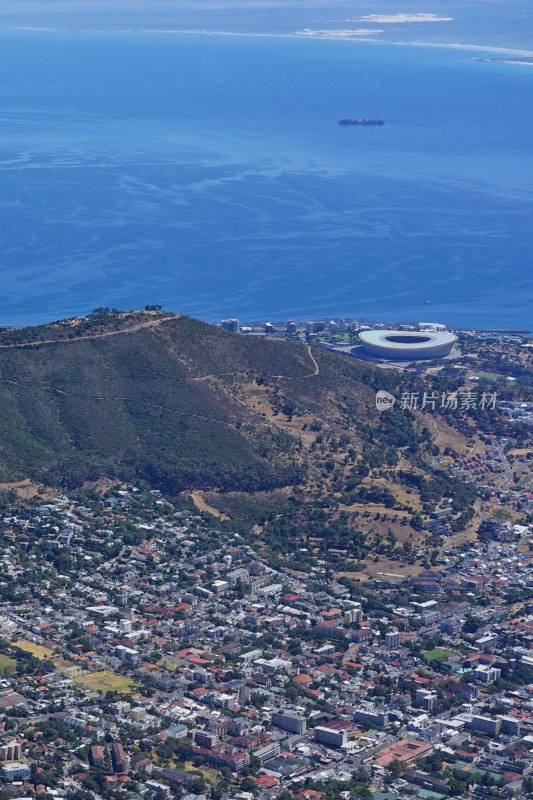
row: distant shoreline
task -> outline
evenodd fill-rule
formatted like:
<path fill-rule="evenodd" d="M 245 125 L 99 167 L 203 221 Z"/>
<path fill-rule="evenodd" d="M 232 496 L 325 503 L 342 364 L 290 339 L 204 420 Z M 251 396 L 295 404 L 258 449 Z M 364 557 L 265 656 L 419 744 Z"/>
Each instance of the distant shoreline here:
<path fill-rule="evenodd" d="M 234 37 L 267 38 L 280 38 L 322 41 L 337 41 L 357 43 L 367 43 L 379 45 L 449 49 L 517 56 L 533 57 L 533 50 L 514 48 L 505 48 L 492 45 L 418 41 L 391 41 L 382 39 L 370 38 L 369 33 L 350 36 L 347 31 L 326 33 L 322 30 L 316 32 L 315 36 L 310 28 L 309 33 L 297 32 L 280 33 L 260 32 L 246 32 L 200 29 L 172 29 L 168 28 L 140 29 L 93 29 L 75 30 L 46 27 L 20 26 L 0 27 L 0 33 L 13 32 L 41 32 L 46 33 L 111 35 L 124 34 L 134 35 L 143 34 Z M 502 61 L 497 63 L 529 65 L 529 62 L 511 61 Z"/>

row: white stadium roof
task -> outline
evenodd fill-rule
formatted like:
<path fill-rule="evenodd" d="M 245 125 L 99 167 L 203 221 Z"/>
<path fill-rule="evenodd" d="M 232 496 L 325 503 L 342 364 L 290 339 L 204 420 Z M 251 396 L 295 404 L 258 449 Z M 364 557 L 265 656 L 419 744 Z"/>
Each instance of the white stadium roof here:
<path fill-rule="evenodd" d="M 444 331 L 404 331 L 388 329 L 365 330 L 358 335 L 366 352 L 374 357 L 391 360 L 410 360 L 439 358 L 448 355 L 457 339 L 455 334 Z"/>

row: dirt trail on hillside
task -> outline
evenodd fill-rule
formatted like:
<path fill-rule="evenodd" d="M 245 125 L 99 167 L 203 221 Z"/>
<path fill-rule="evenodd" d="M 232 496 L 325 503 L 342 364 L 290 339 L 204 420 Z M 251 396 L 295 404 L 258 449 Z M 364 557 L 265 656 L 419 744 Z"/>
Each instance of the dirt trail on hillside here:
<path fill-rule="evenodd" d="M 102 402 L 132 402 L 141 403 L 149 407 L 166 412 L 198 419 L 233 428 L 237 427 L 236 423 L 225 421 L 188 411 L 184 411 L 167 406 L 154 403 L 144 399 L 121 396 L 109 396 L 78 393 L 57 387 L 47 383 L 28 383 L 0 377 L 0 382 L 29 389 L 39 388 L 59 394 L 85 400 L 90 400 Z M 72 340 L 47 340 L 31 343 L 19 343 L 11 345 L 0 345 L 0 349 L 9 349 L 27 347 L 33 347 L 50 344 L 60 344 L 83 340 L 98 339 L 128 333 L 132 333 L 141 329 L 154 329 L 167 321 L 174 320 L 174 317 L 144 321 L 124 330 L 112 331 L 99 334 L 80 336 Z M 317 376 L 320 372 L 318 364 L 308 344 L 307 351 L 313 365 L 313 371 L 302 376 L 273 375 L 263 376 L 275 379 L 300 379 Z M 234 373 L 217 374 L 195 377 L 190 379 L 196 381 L 235 375 L 240 373 Z M 172 355 L 177 356 L 174 350 Z"/>
<path fill-rule="evenodd" d="M 320 374 L 320 369 L 317 361 L 312 352 L 311 346 L 307 344 L 306 349 L 313 366 L 312 371 L 301 376 L 295 375 L 286 375 L 257 373 L 260 377 L 264 377 L 272 379 L 285 380 L 289 380 L 304 379 L 317 376 Z M 244 373 L 233 371 L 234 372 L 222 373 L 216 373 L 193 377 L 191 380 L 196 381 L 204 381 L 213 378 L 233 377 L 236 375 L 241 375 L 250 374 L 250 372 Z"/>
<path fill-rule="evenodd" d="M 229 422 L 211 417 L 158 404 L 152 402 L 141 398 L 135 398 L 123 396 L 109 396 L 84 394 L 72 392 L 47 384 L 32 384 L 20 382 L 10 379 L 0 378 L 0 383 L 4 383 L 30 389 L 36 387 L 59 394 L 84 400 L 89 400 L 107 402 L 127 402 L 140 403 L 155 409 L 202 420 L 229 427 L 236 428 L 236 423 Z"/>

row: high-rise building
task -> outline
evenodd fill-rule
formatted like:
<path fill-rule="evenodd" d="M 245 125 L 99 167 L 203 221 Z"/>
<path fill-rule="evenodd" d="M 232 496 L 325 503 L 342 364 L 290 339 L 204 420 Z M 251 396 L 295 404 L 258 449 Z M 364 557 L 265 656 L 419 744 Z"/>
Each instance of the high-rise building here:
<path fill-rule="evenodd" d="M 135 722 L 137 722 L 145 718 L 147 713 L 145 706 L 136 706 L 131 709 L 130 714 L 130 719 Z"/>
<path fill-rule="evenodd" d="M 479 689 L 476 685 L 463 682 L 459 682 L 451 686 L 453 692 L 469 702 L 475 700 L 479 695 Z"/>
<path fill-rule="evenodd" d="M 258 759 L 263 763 L 269 759 L 279 755 L 281 747 L 279 742 L 269 742 L 269 743 L 253 751 L 253 756 Z"/>
<path fill-rule="evenodd" d="M 111 746 L 111 753 L 114 771 L 118 773 L 127 773 L 129 770 L 129 760 L 121 743 L 113 743 Z"/>
<path fill-rule="evenodd" d="M 117 645 L 114 649 L 114 654 L 118 657 L 123 661 L 133 666 L 137 666 L 140 661 L 140 653 L 138 650 L 122 645 Z"/>
<path fill-rule="evenodd" d="M 519 736 L 521 731 L 521 725 L 519 720 L 512 716 L 501 715 L 497 718 L 501 721 L 501 731 L 506 734 Z"/>
<path fill-rule="evenodd" d="M 337 748 L 345 746 L 347 742 L 347 733 L 346 729 L 337 729 L 324 726 L 317 726 L 314 730 L 314 738 L 316 742 L 332 747 Z"/>
<path fill-rule="evenodd" d="M 470 723 L 471 729 L 484 733 L 490 736 L 497 736 L 501 727 L 501 719 L 496 719 L 479 715 L 474 715 Z"/>
<path fill-rule="evenodd" d="M 221 325 L 222 329 L 234 333 L 238 333 L 240 329 L 240 324 L 238 319 L 226 319 L 221 321 Z"/>
<path fill-rule="evenodd" d="M 300 735 L 305 733 L 307 728 L 306 719 L 300 715 L 292 712 L 283 711 L 279 710 L 272 715 L 272 724 L 284 730 Z"/>
<path fill-rule="evenodd" d="M 396 648 L 400 646 L 400 635 L 399 631 L 396 630 L 392 631 L 386 631 L 384 638 L 384 643 L 387 648 L 392 649 Z"/>
<path fill-rule="evenodd" d="M 388 713 L 386 710 L 380 709 L 372 705 L 367 706 L 357 709 L 354 713 L 354 721 L 363 724 L 378 727 L 385 727 L 388 723 Z"/>
<path fill-rule="evenodd" d="M 0 761 L 16 761 L 20 758 L 21 752 L 20 743 L 16 740 L 10 740 L 0 745 Z"/>
<path fill-rule="evenodd" d="M 500 677 L 501 673 L 501 669 L 488 665 L 482 664 L 477 667 L 473 672 L 476 679 L 482 683 L 488 684 L 493 683 Z"/>
<path fill-rule="evenodd" d="M 306 325 L 306 334 L 309 336 L 318 333 L 322 332 L 325 328 L 325 323 L 321 321 L 317 321 L 309 320 Z"/>
<path fill-rule="evenodd" d="M 498 643 L 498 636 L 491 632 L 490 632 L 475 640 L 475 645 L 479 650 L 487 652 L 491 651 L 495 648 Z"/>
<path fill-rule="evenodd" d="M 444 620 L 440 623 L 440 628 L 443 633 L 450 635 L 454 635 L 458 633 L 461 629 L 462 625 L 460 620 L 456 617 L 451 617 Z"/>
<path fill-rule="evenodd" d="M 237 698 L 239 705 L 246 705 L 249 703 L 251 696 L 251 691 L 249 687 L 244 684 L 239 688 Z"/>
<path fill-rule="evenodd" d="M 418 689 L 416 692 L 416 700 L 422 703 L 424 710 L 429 712 L 433 711 L 436 705 L 438 697 L 436 692 L 423 689 Z"/>
<path fill-rule="evenodd" d="M 354 606 L 345 611 L 343 615 L 343 620 L 345 624 L 360 624 L 362 621 L 362 610 L 360 606 Z"/>
<path fill-rule="evenodd" d="M 195 730 L 194 733 L 194 740 L 196 744 L 209 748 L 213 748 L 217 746 L 220 740 L 218 734 L 214 732 L 201 730 Z"/>

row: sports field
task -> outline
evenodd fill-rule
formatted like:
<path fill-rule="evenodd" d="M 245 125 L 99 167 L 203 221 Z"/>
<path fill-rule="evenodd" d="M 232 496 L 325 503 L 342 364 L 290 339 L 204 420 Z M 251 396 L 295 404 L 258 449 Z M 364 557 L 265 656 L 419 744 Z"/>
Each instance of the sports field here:
<path fill-rule="evenodd" d="M 432 650 L 427 650 L 422 653 L 424 658 L 428 661 L 435 661 L 433 660 L 443 661 L 447 660 L 455 655 L 452 651 L 442 648 L 435 648 Z"/>
<path fill-rule="evenodd" d="M 74 681 L 88 689 L 94 691 L 98 691 L 103 693 L 107 691 L 115 691 L 122 694 L 132 693 L 137 688 L 137 684 L 129 678 L 118 675 L 110 671 L 105 670 L 85 674 L 75 677 Z"/>
<path fill-rule="evenodd" d="M 23 639 L 12 642 L 13 646 L 31 654 L 38 659 L 43 660 L 52 659 L 54 654 L 52 650 L 46 647 L 24 639 Z"/>

